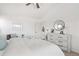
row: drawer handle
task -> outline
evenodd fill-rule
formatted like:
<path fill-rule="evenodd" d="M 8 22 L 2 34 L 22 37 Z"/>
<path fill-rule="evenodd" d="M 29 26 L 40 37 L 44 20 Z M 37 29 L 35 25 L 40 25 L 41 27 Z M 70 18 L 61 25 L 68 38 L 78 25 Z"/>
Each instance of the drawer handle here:
<path fill-rule="evenodd" d="M 63 37 L 59 37 L 57 38 L 61 38 Z"/>
<path fill-rule="evenodd" d="M 52 40 L 54 39 L 49 39 Z"/>
<path fill-rule="evenodd" d="M 63 45 L 59 45 L 57 46 L 64 47 Z"/>
<path fill-rule="evenodd" d="M 64 41 L 57 41 L 62 43 Z"/>

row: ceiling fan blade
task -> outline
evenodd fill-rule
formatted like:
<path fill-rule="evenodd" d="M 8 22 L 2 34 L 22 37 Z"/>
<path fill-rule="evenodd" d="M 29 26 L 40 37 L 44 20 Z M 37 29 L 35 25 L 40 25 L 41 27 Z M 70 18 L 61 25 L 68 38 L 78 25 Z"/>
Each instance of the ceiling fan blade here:
<path fill-rule="evenodd" d="M 37 8 L 41 8 L 40 7 L 38 3 L 35 3 L 35 4 Z M 32 4 L 34 5 L 34 3 L 27 3 L 26 6 L 30 6 L 28 5 Z"/>
<path fill-rule="evenodd" d="M 40 8 L 39 4 L 37 2 L 36 4 L 37 8 Z"/>
<path fill-rule="evenodd" d="M 28 3 L 26 4 L 27 6 L 31 4 L 32 3 Z"/>

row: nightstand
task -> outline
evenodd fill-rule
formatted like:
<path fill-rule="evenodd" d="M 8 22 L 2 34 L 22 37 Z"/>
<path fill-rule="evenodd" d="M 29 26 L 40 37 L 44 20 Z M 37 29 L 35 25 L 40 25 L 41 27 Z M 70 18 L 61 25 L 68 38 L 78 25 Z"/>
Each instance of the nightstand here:
<path fill-rule="evenodd" d="M 54 43 L 59 46 L 62 50 L 69 52 L 71 51 L 71 35 L 69 34 L 60 34 L 54 33 L 51 33 L 47 34 L 48 39 L 46 40 L 52 43 Z"/>

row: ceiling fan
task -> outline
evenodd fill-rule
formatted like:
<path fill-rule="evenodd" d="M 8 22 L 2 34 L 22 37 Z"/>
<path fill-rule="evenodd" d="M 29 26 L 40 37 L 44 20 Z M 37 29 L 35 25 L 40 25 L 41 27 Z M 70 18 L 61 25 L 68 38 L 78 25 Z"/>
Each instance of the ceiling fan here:
<path fill-rule="evenodd" d="M 26 6 L 28 6 L 32 4 L 36 6 L 38 8 L 40 8 L 39 3 L 27 3 Z"/>

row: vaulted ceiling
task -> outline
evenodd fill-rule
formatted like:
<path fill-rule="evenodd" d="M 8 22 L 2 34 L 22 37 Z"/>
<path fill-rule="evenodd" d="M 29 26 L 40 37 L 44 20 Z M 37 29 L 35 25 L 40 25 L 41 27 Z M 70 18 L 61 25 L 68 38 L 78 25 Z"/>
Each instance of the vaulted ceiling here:
<path fill-rule="evenodd" d="M 50 11 L 51 7 L 52 4 L 45 4 L 39 3 L 40 8 L 39 9 L 35 7 L 37 6 L 32 5 L 32 4 L 28 6 L 24 5 L 27 3 L 18 3 L 20 4 L 16 3 L 7 3 L 3 4 L 0 4 L 0 16 L 5 16 L 13 18 L 18 18 L 22 19 L 20 18 L 24 19 L 28 17 L 30 18 L 39 19 L 43 18 L 46 14 Z"/>

